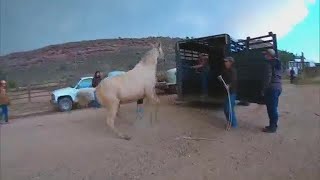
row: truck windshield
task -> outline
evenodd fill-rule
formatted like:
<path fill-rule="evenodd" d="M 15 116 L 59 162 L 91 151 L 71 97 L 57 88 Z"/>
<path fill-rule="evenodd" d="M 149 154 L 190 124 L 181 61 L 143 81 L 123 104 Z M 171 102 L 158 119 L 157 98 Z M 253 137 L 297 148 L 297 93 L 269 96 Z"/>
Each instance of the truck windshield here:
<path fill-rule="evenodd" d="M 75 88 L 76 87 L 78 83 L 81 79 L 73 79 L 75 80 L 71 80 L 68 82 L 68 86 L 72 88 Z"/>

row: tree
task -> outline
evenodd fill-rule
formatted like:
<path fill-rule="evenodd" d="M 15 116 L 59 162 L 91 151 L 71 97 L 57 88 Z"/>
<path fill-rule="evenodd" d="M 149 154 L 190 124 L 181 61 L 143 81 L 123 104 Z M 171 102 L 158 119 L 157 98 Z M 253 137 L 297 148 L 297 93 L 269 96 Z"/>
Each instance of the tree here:
<path fill-rule="evenodd" d="M 280 60 L 284 63 L 288 63 L 288 62 L 293 60 L 295 59 L 295 55 L 292 53 L 285 50 L 279 50 L 279 56 Z"/>
<path fill-rule="evenodd" d="M 285 50 L 280 50 L 278 51 L 279 55 L 279 58 L 281 61 L 283 65 L 283 67 L 288 68 L 288 62 L 294 60 L 296 56 L 292 53 Z"/>
<path fill-rule="evenodd" d="M 8 88 L 11 89 L 18 87 L 17 86 L 15 81 L 9 80 L 8 83 Z"/>

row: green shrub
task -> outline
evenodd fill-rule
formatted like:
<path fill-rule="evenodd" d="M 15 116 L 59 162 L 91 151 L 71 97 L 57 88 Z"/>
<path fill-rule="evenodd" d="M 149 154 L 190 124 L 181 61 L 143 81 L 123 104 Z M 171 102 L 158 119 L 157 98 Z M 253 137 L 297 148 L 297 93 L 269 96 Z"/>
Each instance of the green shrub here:
<path fill-rule="evenodd" d="M 7 84 L 8 82 L 8 88 L 11 89 L 17 88 L 17 85 L 15 81 L 9 80 L 8 80 Z"/>

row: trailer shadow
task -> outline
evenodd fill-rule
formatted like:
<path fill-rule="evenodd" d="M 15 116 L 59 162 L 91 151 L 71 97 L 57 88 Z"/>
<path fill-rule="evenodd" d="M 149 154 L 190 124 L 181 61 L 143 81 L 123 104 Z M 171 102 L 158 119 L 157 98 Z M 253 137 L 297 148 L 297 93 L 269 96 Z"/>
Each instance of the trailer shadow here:
<path fill-rule="evenodd" d="M 200 102 L 190 102 L 182 104 L 180 105 L 182 106 L 191 108 L 195 108 L 200 109 L 198 108 L 213 110 L 223 110 L 223 104 L 219 103 L 214 103 L 202 102 L 198 101 Z"/>

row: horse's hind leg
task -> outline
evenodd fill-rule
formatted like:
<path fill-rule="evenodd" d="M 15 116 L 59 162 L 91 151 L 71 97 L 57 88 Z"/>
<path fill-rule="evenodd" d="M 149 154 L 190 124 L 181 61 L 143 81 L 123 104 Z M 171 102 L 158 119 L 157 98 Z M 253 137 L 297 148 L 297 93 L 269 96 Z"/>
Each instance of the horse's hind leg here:
<path fill-rule="evenodd" d="M 119 105 L 119 103 L 117 103 L 113 102 L 114 103 L 110 104 L 111 105 L 106 108 L 109 108 L 109 111 L 107 115 L 107 122 L 108 126 L 112 129 L 113 132 L 117 134 L 120 138 L 127 140 L 130 140 L 131 138 L 131 137 L 122 133 L 116 128 L 115 129 L 114 123 L 117 113 Z"/>
<path fill-rule="evenodd" d="M 120 111 L 119 113 L 120 109 L 120 103 L 119 103 L 116 115 L 117 117 L 121 116 L 119 115 Z"/>
<path fill-rule="evenodd" d="M 150 90 L 152 89 L 148 90 L 150 91 L 146 91 L 146 95 L 148 100 L 150 103 L 154 108 L 155 121 L 157 121 L 158 106 L 159 106 L 160 101 L 157 95 L 156 94 L 155 89 Z M 150 123 L 153 124 L 153 118 L 151 113 L 150 118 Z"/>

